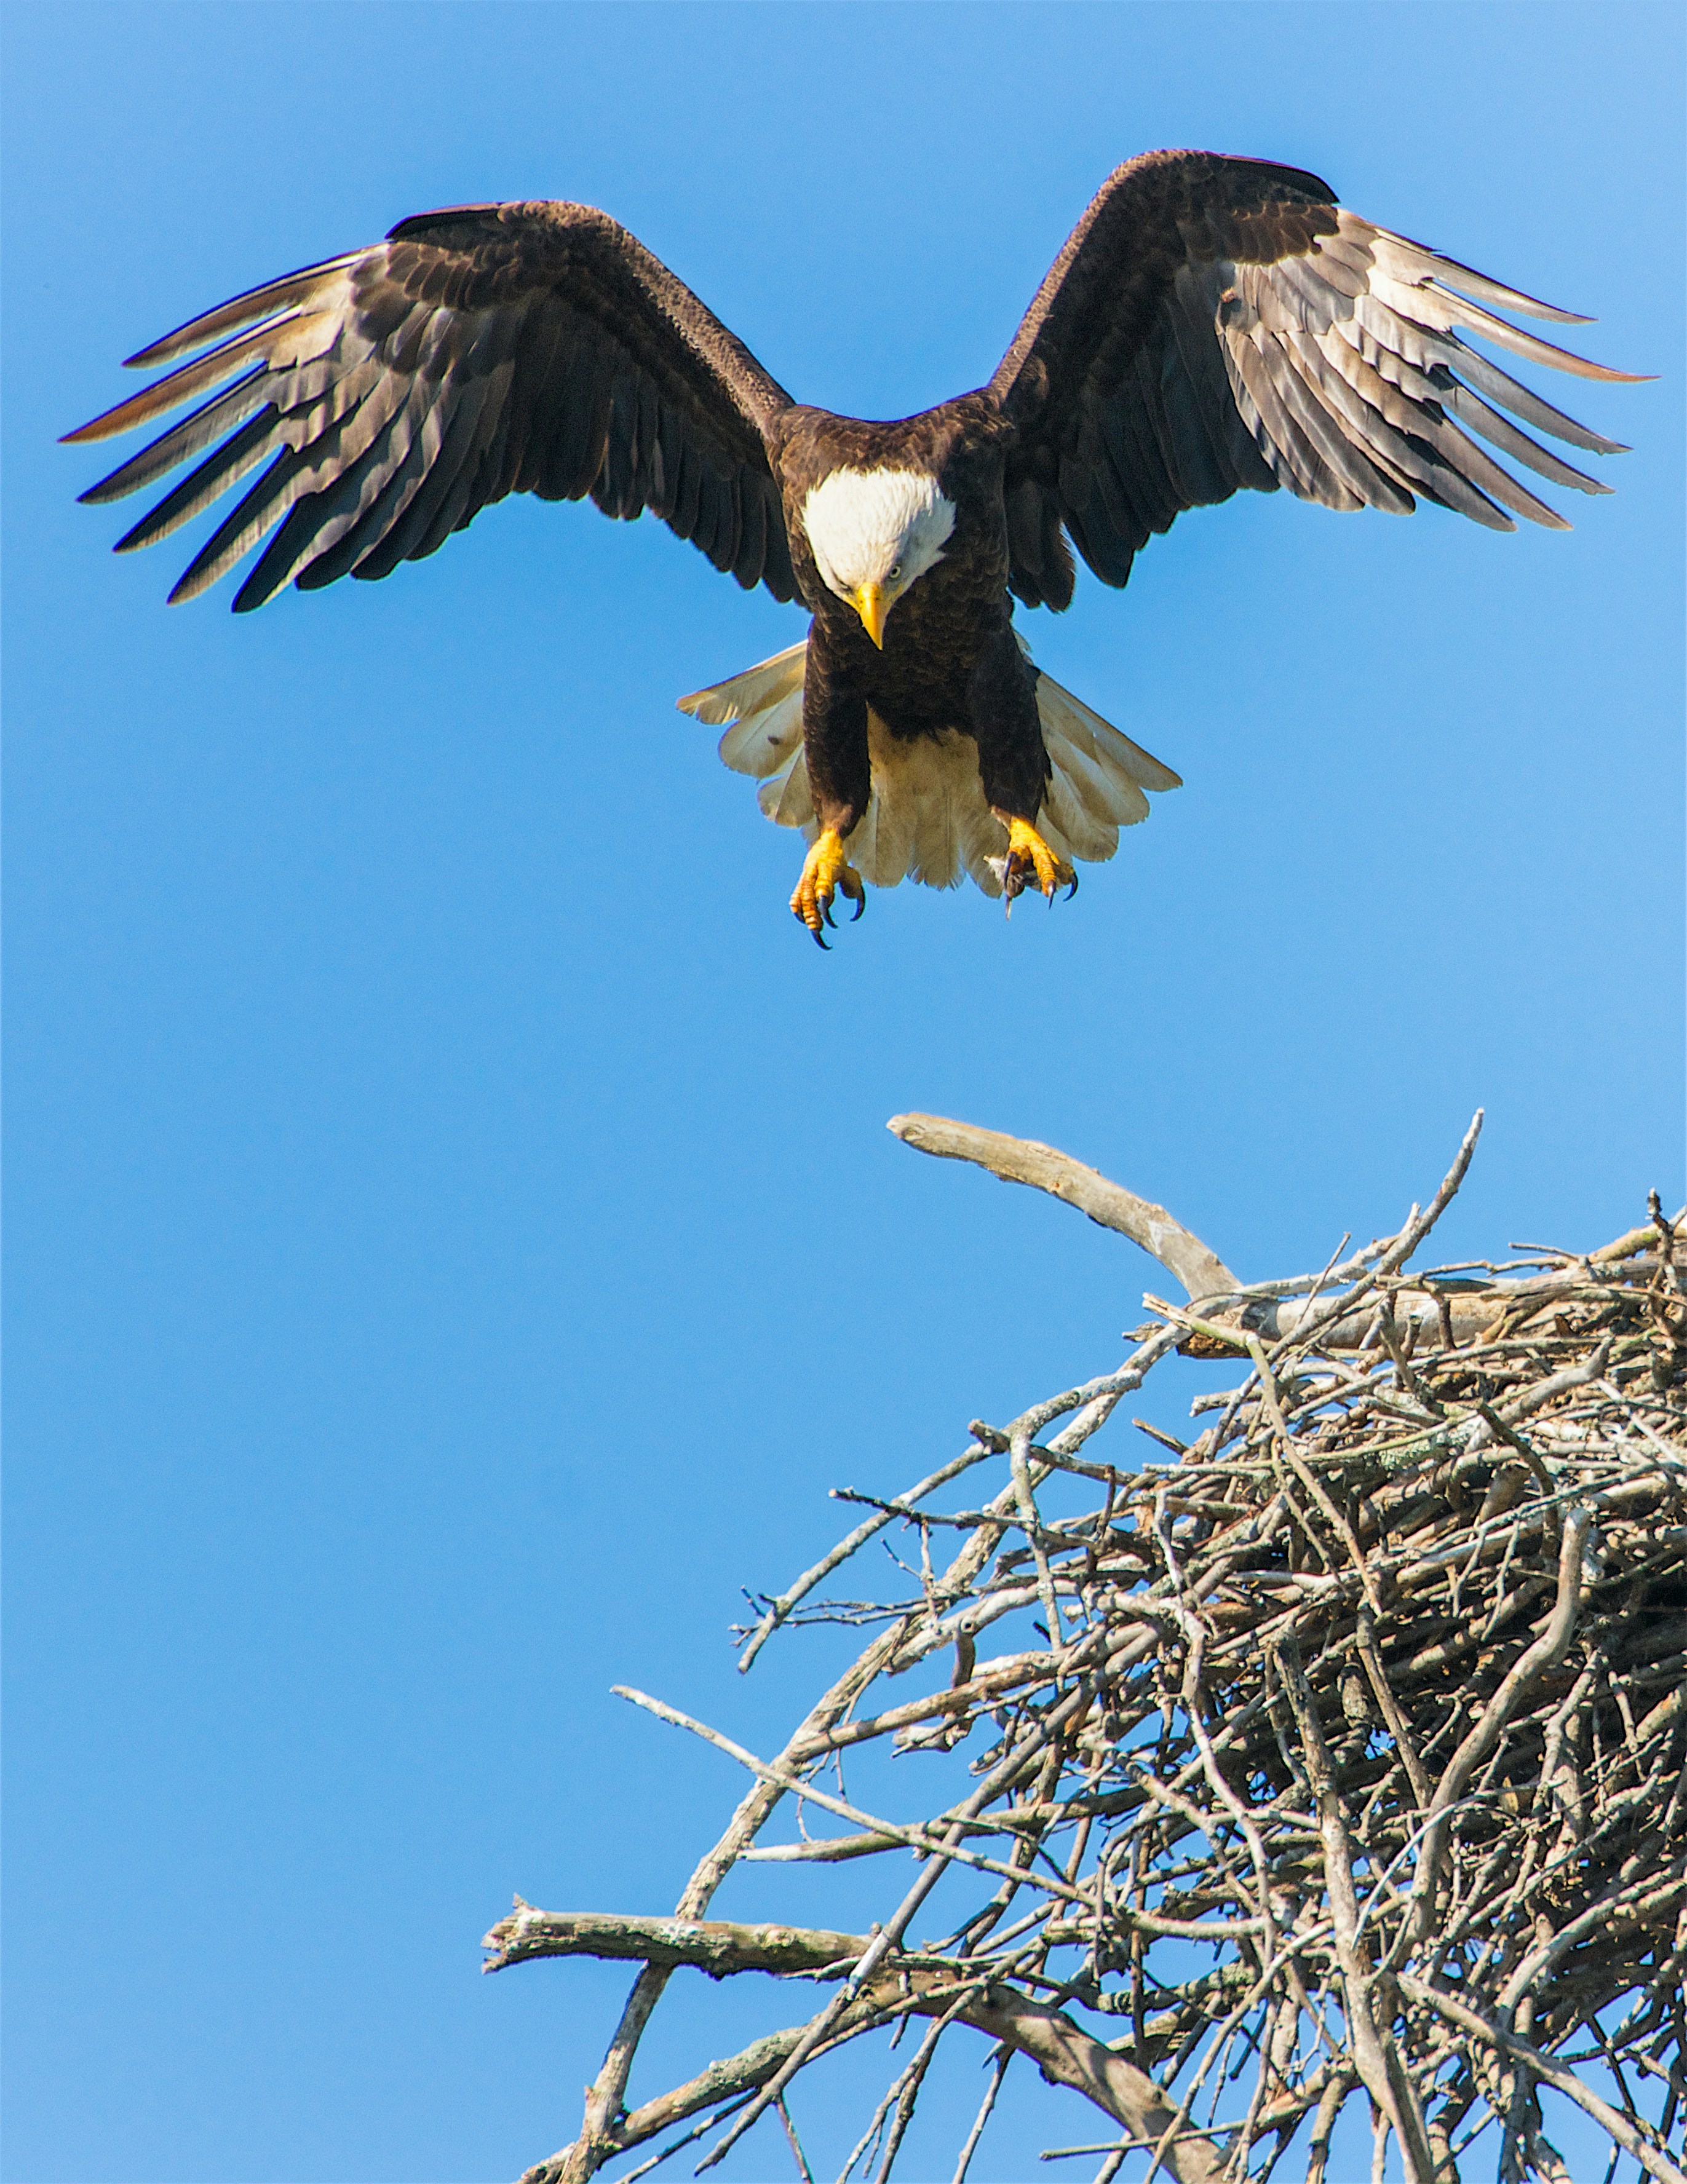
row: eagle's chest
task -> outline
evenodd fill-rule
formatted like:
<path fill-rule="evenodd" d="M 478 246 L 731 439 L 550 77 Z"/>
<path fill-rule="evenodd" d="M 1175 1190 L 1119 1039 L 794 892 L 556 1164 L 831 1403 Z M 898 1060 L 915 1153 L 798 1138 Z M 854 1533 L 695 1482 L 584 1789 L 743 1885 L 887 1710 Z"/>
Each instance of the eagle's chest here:
<path fill-rule="evenodd" d="M 863 663 L 863 680 L 869 705 L 893 734 L 904 737 L 938 734 L 949 728 L 969 728 L 970 719 L 969 696 L 977 665 L 1003 618 L 1005 594 L 999 589 L 991 597 L 961 586 L 946 594 L 935 588 L 920 599 L 921 585 L 912 590 L 887 622 L 884 650 Z"/>
<path fill-rule="evenodd" d="M 991 541 L 958 538 L 955 549 L 908 589 L 886 619 L 882 650 L 875 648 L 851 610 L 830 598 L 820 611 L 841 655 L 840 665 L 892 735 L 908 739 L 970 727 L 969 694 L 980 660 L 997 638 L 1009 612 L 1004 554 L 990 551 Z"/>

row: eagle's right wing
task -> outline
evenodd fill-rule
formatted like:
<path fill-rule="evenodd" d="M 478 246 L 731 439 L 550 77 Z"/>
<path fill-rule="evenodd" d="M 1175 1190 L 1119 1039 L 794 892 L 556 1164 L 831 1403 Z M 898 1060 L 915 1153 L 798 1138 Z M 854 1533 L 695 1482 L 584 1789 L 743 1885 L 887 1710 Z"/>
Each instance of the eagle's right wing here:
<path fill-rule="evenodd" d="M 1264 162 L 1196 152 L 1159 152 L 1127 162 L 1104 183 L 1044 281 L 990 387 L 1019 430 L 1008 476 L 1012 588 L 1029 604 L 1069 604 L 1073 577 L 1061 526 L 1104 582 L 1123 585 L 1136 552 L 1186 508 L 1223 501 L 1239 488 L 1276 489 L 1343 510 L 1367 505 L 1409 513 L 1422 496 L 1498 529 L 1515 529 L 1511 512 L 1559 529 L 1562 520 L 1483 449 L 1471 432 L 1555 485 L 1607 492 L 1522 432 L 1502 410 L 1570 444 L 1602 454 L 1621 450 L 1525 388 L 1461 337 L 1472 332 L 1528 360 L 1600 381 L 1633 377 L 1583 360 L 1513 326 L 1487 305 L 1560 322 L 1576 319 L 1349 213 L 1316 176 Z"/>
<path fill-rule="evenodd" d="M 790 398 L 699 300 L 629 234 L 594 208 L 543 201 L 461 208 L 404 220 L 383 242 L 274 281 L 198 318 L 128 360 L 145 367 L 205 352 L 66 438 L 99 440 L 148 422 L 215 387 L 208 402 L 81 497 L 99 504 L 141 489 L 209 448 L 214 450 L 119 543 L 120 552 L 160 540 L 260 464 L 264 473 L 194 559 L 170 596 L 174 602 L 203 592 L 279 523 L 233 602 L 237 611 L 260 605 L 289 580 L 312 589 L 349 572 L 369 579 L 434 550 L 483 507 L 513 491 L 594 500 L 608 515 L 630 519 L 648 507 L 747 588 L 762 582 L 781 600 L 795 594 L 780 493 L 763 437 Z"/>

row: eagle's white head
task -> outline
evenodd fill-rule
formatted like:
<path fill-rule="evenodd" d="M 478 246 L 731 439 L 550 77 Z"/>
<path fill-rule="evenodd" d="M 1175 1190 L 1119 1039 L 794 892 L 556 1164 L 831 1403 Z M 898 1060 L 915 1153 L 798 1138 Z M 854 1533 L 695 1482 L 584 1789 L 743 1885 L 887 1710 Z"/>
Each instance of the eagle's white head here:
<path fill-rule="evenodd" d="M 819 573 L 829 589 L 855 609 L 875 644 L 882 648 L 885 621 L 891 608 L 913 583 L 940 559 L 955 524 L 956 510 L 931 475 L 903 470 L 841 468 L 832 472 L 807 494 L 803 508 L 803 523 Z"/>

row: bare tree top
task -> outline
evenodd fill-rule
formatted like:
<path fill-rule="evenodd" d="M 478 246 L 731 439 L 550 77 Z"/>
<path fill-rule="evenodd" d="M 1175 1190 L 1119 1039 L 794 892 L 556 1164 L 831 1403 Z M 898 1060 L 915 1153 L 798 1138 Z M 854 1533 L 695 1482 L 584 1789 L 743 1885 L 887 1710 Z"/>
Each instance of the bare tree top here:
<path fill-rule="evenodd" d="M 623 1696 L 726 1754 L 750 1785 L 672 1916 L 550 1914 L 521 1903 L 487 1935 L 488 1968 L 582 1953 L 641 1964 L 576 2137 L 522 2184 L 579 2184 L 610 2164 L 628 2181 L 690 2148 L 709 2169 L 764 2117 L 785 2135 L 794 2173 L 813 2184 L 795 2108 L 800 2083 L 841 2047 L 913 2020 L 921 2029 L 840 2173 L 888 2181 L 940 2042 L 972 2031 L 996 2044 L 983 2100 L 953 2168 L 963 2184 L 1006 2075 L 1022 2057 L 1102 2119 L 1095 2177 L 1262 2184 L 1279 2163 L 1320 2184 L 1349 2099 L 1369 2119 L 1378 2176 L 1391 2143 L 1408 2184 L 1453 2184 L 1475 2140 L 1496 2136 L 1501 2184 L 1569 2184 L 1549 2130 L 1552 2100 L 1572 2103 L 1657 2184 L 1683 2184 L 1687 1871 L 1687 1255 L 1663 1209 L 1601 1250 L 1404 1273 L 1464 1177 L 1480 1117 L 1440 1188 L 1398 1231 L 1321 1272 L 1248 1286 L 1170 1215 L 1055 1150 L 933 1117 L 893 1121 L 905 1142 L 1049 1191 L 1154 1253 L 1192 1301 L 1157 1301 L 1127 1362 L 992 1426 L 901 1494 L 843 1491 L 863 1519 L 743 1632 L 745 1666 L 782 1626 L 830 1621 L 873 1635 L 770 1758 L 641 1692 Z M 638 2042 L 670 1978 L 684 1967 L 820 1983 L 822 2001 L 653 2099 L 625 2104 Z M 885 1875 L 885 1915 L 866 1933 L 707 1917 L 712 1894 L 735 1865 L 874 1860 Z M 1099 1461 L 1092 1443 L 1120 1403 L 1180 1350 L 1234 1358 L 1243 1377 L 1193 1407 L 1209 1423 L 1154 1465 Z M 821 1771 L 866 1747 L 931 1755 L 943 1792 L 911 1818 L 869 1808 Z M 824 1586 L 874 1539 L 902 1535 L 912 1550 L 893 1597 L 835 1599 Z M 1085 1514 L 1055 1518 L 1038 1497 L 1060 1477 L 1094 1485 Z M 933 1887 L 947 1875 L 947 1931 L 924 1931 Z M 776 1815 L 795 1810 L 802 1832 L 770 1840 Z"/>

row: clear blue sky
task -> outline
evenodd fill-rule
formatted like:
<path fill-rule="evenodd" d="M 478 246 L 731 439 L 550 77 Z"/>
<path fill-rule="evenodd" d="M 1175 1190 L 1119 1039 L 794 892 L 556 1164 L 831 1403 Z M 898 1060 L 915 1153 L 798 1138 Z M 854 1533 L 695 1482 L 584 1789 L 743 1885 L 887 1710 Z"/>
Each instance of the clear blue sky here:
<path fill-rule="evenodd" d="M 899 1148 L 884 1119 L 919 1106 L 1054 1140 L 1169 1205 L 1246 1273 L 1287 1272 L 1399 1219 L 1483 1103 L 1489 1128 L 1445 1252 L 1614 1234 L 1653 1185 L 1681 1197 L 1681 23 L 1674 6 L 810 8 L 64 5 L 12 8 L 6 24 L 6 705 L 9 741 L 9 2142 L 13 2184 L 401 2184 L 506 2177 L 571 2135 L 625 1977 L 575 1965 L 478 1978 L 476 1937 L 509 1902 L 660 1911 L 740 1790 L 729 1768 L 610 1698 L 623 1680 L 772 1746 L 831 1655 L 801 1635 L 739 1680 L 724 1635 L 742 1585 L 777 1588 L 840 1528 L 831 1484 L 895 1489 L 961 1446 L 965 1426 L 1111 1365 L 1158 1268 L 1060 1208 Z M 986 378 L 1071 222 L 1118 159 L 1191 143 L 1310 166 L 1361 211 L 1599 320 L 1589 348 L 1661 384 L 1550 392 L 1634 448 L 1567 536 L 1495 537 L 1442 514 L 1337 518 L 1276 495 L 1184 518 L 1117 595 L 1085 577 L 1069 617 L 1025 616 L 1040 660 L 1187 779 L 1053 913 L 903 887 L 821 956 L 785 911 L 798 852 L 672 699 L 798 637 L 798 613 L 741 593 L 661 528 L 525 502 L 494 510 L 432 561 L 243 616 L 162 602 L 184 554 L 110 558 L 125 513 L 74 507 L 99 457 L 53 441 L 127 390 L 117 359 L 200 307 L 444 203 L 536 195 L 596 201 L 638 232 L 801 396 L 856 415 L 902 415 Z M 697 1985 L 652 2048 L 646 2092 L 783 2006 Z M 1022 2101 L 980 2155 L 980 2180 L 1022 2176 L 1087 2115 Z M 934 2174 L 975 2078 L 958 2074 L 906 2172 Z M 849 1876 L 776 1908 L 837 1925 L 871 1912 Z M 755 2138 L 735 2173 L 785 2176 L 782 2146 Z M 720 1900 L 743 1916 L 774 1905 L 746 1881 Z"/>

